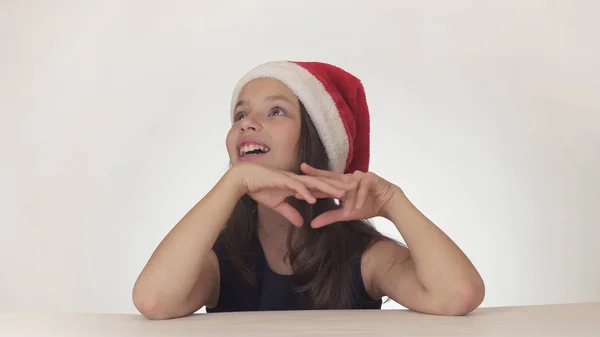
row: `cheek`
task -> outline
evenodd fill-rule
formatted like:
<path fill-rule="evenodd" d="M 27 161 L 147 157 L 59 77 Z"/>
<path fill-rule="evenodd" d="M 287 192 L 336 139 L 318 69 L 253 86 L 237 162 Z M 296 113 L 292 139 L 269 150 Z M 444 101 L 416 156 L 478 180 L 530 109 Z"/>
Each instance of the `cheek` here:
<path fill-rule="evenodd" d="M 234 154 L 236 151 L 236 140 L 232 132 L 232 130 L 231 130 L 227 133 L 226 140 L 226 146 L 227 150 L 230 155 Z"/>
<path fill-rule="evenodd" d="M 300 132 L 297 128 L 292 127 L 286 128 L 286 131 L 282 130 L 281 139 L 284 139 L 283 143 L 285 148 L 285 151 L 291 154 L 296 154 L 299 149 L 300 143 L 299 145 Z"/>

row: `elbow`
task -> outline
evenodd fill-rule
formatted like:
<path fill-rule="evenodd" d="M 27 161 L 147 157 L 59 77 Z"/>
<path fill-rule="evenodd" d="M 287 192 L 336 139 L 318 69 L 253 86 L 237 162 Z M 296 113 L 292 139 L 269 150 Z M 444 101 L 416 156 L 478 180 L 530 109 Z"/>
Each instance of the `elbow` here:
<path fill-rule="evenodd" d="M 459 287 L 456 292 L 450 304 L 446 306 L 443 313 L 444 315 L 453 316 L 463 316 L 468 314 L 478 308 L 484 300 L 485 294 L 485 286 L 482 280 L 464 285 Z"/>
<path fill-rule="evenodd" d="M 142 291 L 136 288 L 134 288 L 132 295 L 133 303 L 135 307 L 142 315 L 148 319 L 153 320 L 164 320 L 168 319 L 173 318 L 161 303 L 160 297 L 155 293 L 146 291 Z"/>

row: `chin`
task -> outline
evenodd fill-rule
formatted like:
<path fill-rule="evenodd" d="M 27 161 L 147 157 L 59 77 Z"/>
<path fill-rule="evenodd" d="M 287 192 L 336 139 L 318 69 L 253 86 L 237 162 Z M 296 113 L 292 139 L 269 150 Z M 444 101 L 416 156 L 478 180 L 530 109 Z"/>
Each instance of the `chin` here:
<path fill-rule="evenodd" d="M 250 158 L 236 157 L 235 159 L 230 161 L 232 166 L 239 163 L 254 163 L 262 165 L 269 168 L 292 172 L 300 172 L 300 163 L 296 164 L 291 164 L 288 162 L 280 162 L 278 163 L 271 160 L 267 160 L 266 156 L 262 156 L 260 157 Z"/>

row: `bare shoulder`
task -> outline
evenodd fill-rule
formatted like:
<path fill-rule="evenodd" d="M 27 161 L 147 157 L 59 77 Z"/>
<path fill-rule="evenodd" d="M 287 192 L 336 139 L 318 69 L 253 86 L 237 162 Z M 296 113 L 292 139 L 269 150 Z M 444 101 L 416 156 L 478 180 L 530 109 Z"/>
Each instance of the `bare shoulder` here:
<path fill-rule="evenodd" d="M 364 251 L 361 261 L 361 269 L 363 281 L 367 292 L 372 298 L 379 299 L 384 295 L 377 285 L 376 279 L 384 276 L 394 265 L 401 264 L 410 260 L 410 252 L 406 247 L 388 238 L 376 242 Z"/>

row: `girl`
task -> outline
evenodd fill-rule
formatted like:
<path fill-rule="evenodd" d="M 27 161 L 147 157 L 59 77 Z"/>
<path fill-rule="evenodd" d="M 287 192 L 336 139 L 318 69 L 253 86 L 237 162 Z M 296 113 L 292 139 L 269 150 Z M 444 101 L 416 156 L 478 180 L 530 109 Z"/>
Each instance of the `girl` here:
<path fill-rule="evenodd" d="M 204 198 L 189 211 L 161 242 L 141 273 L 133 289 L 133 303 L 142 314 L 151 319 L 165 319 L 186 316 L 206 306 L 207 312 L 266 310 L 335 309 L 380 309 L 383 295 L 414 311 L 443 315 L 463 315 L 477 308 L 484 298 L 484 282 L 466 256 L 440 229 L 419 212 L 399 187 L 369 171 L 369 113 L 363 87 L 359 79 L 338 67 L 326 63 L 281 61 L 263 64 L 249 71 L 235 87 L 231 104 L 232 125 L 226 141 L 231 167 Z M 378 215 L 392 221 L 406 242 L 406 247 L 382 235 L 366 220 Z"/>

